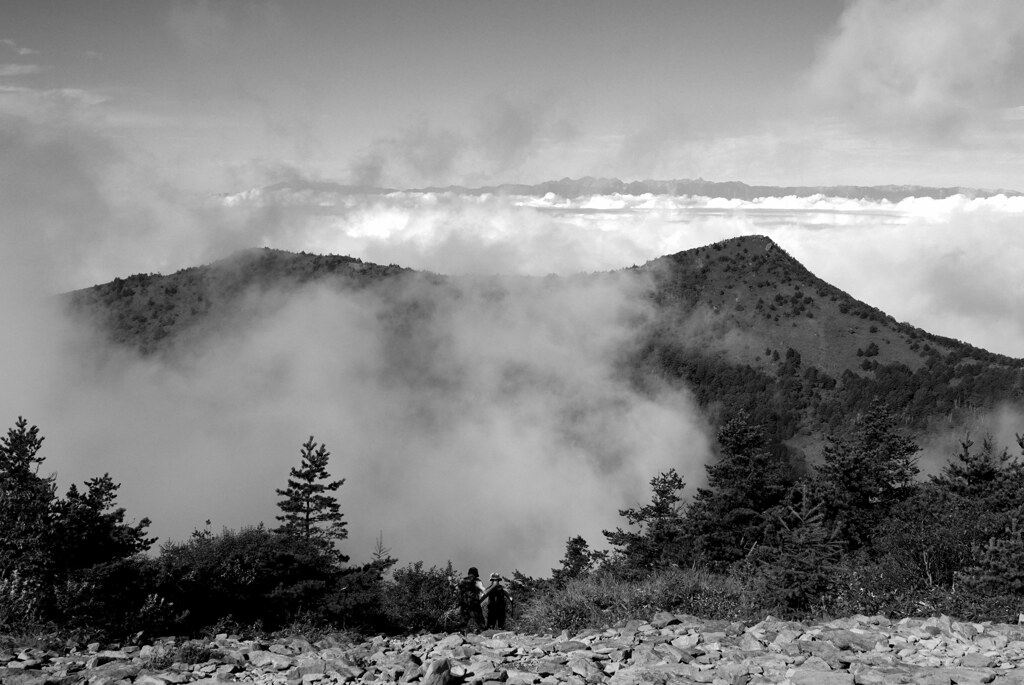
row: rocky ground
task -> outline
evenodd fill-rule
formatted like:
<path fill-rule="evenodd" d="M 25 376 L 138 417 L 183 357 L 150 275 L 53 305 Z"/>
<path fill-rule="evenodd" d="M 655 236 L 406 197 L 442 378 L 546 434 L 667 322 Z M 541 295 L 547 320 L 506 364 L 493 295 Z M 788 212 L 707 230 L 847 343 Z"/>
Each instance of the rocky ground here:
<path fill-rule="evenodd" d="M 769 618 L 754 625 L 710 621 L 663 613 L 648 621 L 632 621 L 614 628 L 543 636 L 493 631 L 478 635 L 438 634 L 393 638 L 379 637 L 355 644 L 340 636 L 311 643 L 303 639 L 245 640 L 222 634 L 210 642 L 157 640 L 150 644 L 103 649 L 99 644 L 58 650 L 0 648 L 0 681 L 5 685 L 152 685 L 239 682 L 323 685 L 372 682 L 432 685 L 481 685 L 488 683 L 558 685 L 671 685 L 676 683 L 829 685 L 855 683 L 864 685 L 910 683 L 922 685 L 985 683 L 1024 685 L 1024 625 L 955 622 L 946 617 L 892 621 L 882 617 L 859 617 L 812 625 Z"/>

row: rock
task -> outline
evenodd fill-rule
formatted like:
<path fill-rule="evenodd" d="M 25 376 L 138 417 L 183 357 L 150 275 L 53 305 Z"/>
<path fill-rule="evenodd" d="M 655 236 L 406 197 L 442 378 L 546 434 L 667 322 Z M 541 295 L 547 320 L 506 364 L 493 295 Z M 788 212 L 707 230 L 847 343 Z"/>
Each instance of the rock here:
<path fill-rule="evenodd" d="M 840 629 L 824 631 L 818 638 L 830 642 L 840 650 L 848 650 L 864 652 L 874 650 L 876 645 L 881 643 L 888 647 L 888 638 L 882 634 L 872 631 Z"/>
<path fill-rule="evenodd" d="M 676 616 L 668 612 L 658 612 L 650 621 L 651 625 L 657 628 L 662 628 L 681 623 L 680 619 Z"/>
<path fill-rule="evenodd" d="M 826 671 L 806 670 L 798 667 L 789 677 L 789 680 L 792 685 L 852 685 L 856 682 L 853 675 L 847 672 L 835 671 Z"/>
<path fill-rule="evenodd" d="M 701 621 L 690 616 L 657 614 L 651 621 L 629 621 L 616 627 L 555 636 L 490 631 L 484 635 L 423 635 L 400 638 L 375 637 L 356 644 L 341 635 L 313 643 L 296 636 L 270 643 L 221 634 L 213 642 L 161 639 L 150 645 L 92 645 L 84 652 L 76 642 L 59 651 L 20 647 L 4 642 L 0 650 L 10 666 L 0 668 L 0 684 L 16 685 L 212 685 L 227 682 L 249 682 L 264 685 L 329 685 L 383 683 L 420 685 L 664 685 L 679 683 L 710 683 L 714 685 L 820 684 L 891 685 L 971 684 L 1024 685 L 1024 629 L 1015 625 L 963 623 L 946 618 L 889 620 L 884 617 L 853 616 L 815 626 L 768 617 L 754 626 L 722 621 Z M 216 648 L 213 660 L 203 664 L 175 664 L 167 669 L 162 661 L 176 646 L 193 643 L 200 648 Z"/>
<path fill-rule="evenodd" d="M 452 682 L 451 667 L 449 660 L 445 657 L 431 662 L 422 681 L 422 685 L 448 685 Z"/>
<path fill-rule="evenodd" d="M 261 668 L 268 668 L 279 671 L 291 668 L 295 664 L 294 660 L 290 657 L 270 651 L 255 650 L 248 653 L 247 657 L 250 663 L 255 666 Z"/>
<path fill-rule="evenodd" d="M 573 640 L 568 640 L 555 643 L 554 649 L 559 652 L 570 652 L 576 650 L 587 650 L 591 647 L 586 643 Z"/>

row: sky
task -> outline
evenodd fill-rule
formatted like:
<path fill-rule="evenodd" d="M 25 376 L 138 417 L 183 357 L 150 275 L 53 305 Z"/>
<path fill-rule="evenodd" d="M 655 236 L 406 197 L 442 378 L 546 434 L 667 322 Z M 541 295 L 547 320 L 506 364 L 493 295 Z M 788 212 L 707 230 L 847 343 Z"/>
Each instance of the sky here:
<path fill-rule="evenodd" d="M 599 543 L 601 529 L 622 524 L 614 510 L 643 502 L 648 478 L 677 466 L 694 488 L 710 455 L 710 430 L 683 391 L 638 397 L 608 373 L 637 316 L 627 290 L 568 288 L 539 309 L 518 277 L 614 270 L 737 235 L 767 234 L 817 275 L 902 321 L 1003 354 L 1024 358 L 1023 200 L 995 191 L 1024 189 L 1024 10 L 1016 0 L 893 0 L 608 2 L 597 0 L 422 2 L 10 0 L 0 5 L 0 315 L 9 323 L 0 329 L 0 422 L 23 415 L 41 427 L 62 486 L 110 470 L 130 517 L 150 516 L 161 539 L 181 539 L 209 517 L 215 528 L 273 520 L 273 493 L 310 433 L 327 443 L 347 484 L 353 559 L 366 558 L 379 533 L 401 559 L 543 572 L 556 565 L 566 539 L 580 532 Z M 384 299 L 335 300 L 321 292 L 288 293 L 269 305 L 276 315 L 239 338 L 213 341 L 187 362 L 167 363 L 106 350 L 38 298 L 136 273 L 168 273 L 255 246 L 347 254 L 369 261 L 479 278 L 502 275 L 514 295 L 499 313 L 470 298 L 462 310 L 440 300 L 436 348 L 402 375 L 393 372 L 395 338 L 377 323 Z M 414 191 L 433 186 L 526 183 L 587 175 L 636 179 L 701 178 L 764 185 L 912 184 L 990 189 L 993 193 L 887 203 L 826 197 L 770 197 L 748 202 L 702 197 L 624 196 L 569 198 Z M 454 505 L 448 472 L 475 473 L 485 462 L 513 486 L 496 500 L 487 488 L 468 488 Z M 508 388 L 507 368 L 535 375 L 561 373 L 546 391 Z M 315 191 L 317 181 L 394 188 L 393 194 L 352 195 Z M 579 442 L 581 427 L 616 426 L 601 444 Z M 423 380 L 454 369 L 463 380 L 441 392 Z M 1024 433 L 1024 417 L 1007 409 L 998 425 Z M 311 303 L 327 304 L 337 317 L 322 323 Z M 591 331 L 603 321 L 602 334 L 576 341 L 573 328 Z M 561 346 L 569 339 L 579 351 L 568 364 Z M 428 536 L 415 523 L 441 521 Z"/>

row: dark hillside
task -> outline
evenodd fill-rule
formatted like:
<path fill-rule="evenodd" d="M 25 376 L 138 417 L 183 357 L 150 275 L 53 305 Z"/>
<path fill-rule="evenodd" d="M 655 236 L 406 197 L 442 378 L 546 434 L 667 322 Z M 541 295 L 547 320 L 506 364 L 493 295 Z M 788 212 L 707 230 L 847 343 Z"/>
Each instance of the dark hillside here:
<path fill-rule="evenodd" d="M 891 406 L 908 426 L 924 431 L 941 418 L 950 423 L 965 422 L 1003 402 L 1020 402 L 1024 396 L 1024 361 L 994 354 L 956 340 L 933 335 L 894 318 L 816 277 L 765 236 L 747 236 L 663 257 L 639 268 L 652 275 L 655 284 L 651 296 L 664 315 L 645 349 L 642 368 L 691 385 L 703 405 L 724 416 L 744 408 L 759 421 L 775 426 L 778 439 L 803 441 L 844 427 L 849 418 L 862 412 L 877 399 Z"/>
<path fill-rule="evenodd" d="M 210 265 L 188 268 L 167 276 L 156 274 L 138 274 L 70 293 L 69 304 L 72 311 L 102 329 L 110 341 L 150 354 L 161 351 L 190 334 L 199 334 L 205 326 L 223 328 L 245 305 L 245 295 L 254 292 L 286 289 L 314 282 L 328 284 L 338 288 L 358 289 L 383 279 L 412 274 L 412 270 L 393 265 L 381 266 L 345 256 L 298 254 L 265 248 L 247 250 Z"/>
<path fill-rule="evenodd" d="M 1024 361 L 995 354 L 904 324 L 819 279 L 765 236 L 746 236 L 663 257 L 626 272 L 647 279 L 656 314 L 652 324 L 639 330 L 635 352 L 622 360 L 623 372 L 642 388 L 657 381 L 688 386 L 715 424 L 743 408 L 777 440 L 802 448 L 819 444 L 829 432 L 842 432 L 853 418 L 879 400 L 891 406 L 905 425 L 919 432 L 968 425 L 978 416 L 1002 404 L 1024 402 Z M 68 294 L 68 302 L 75 314 L 98 326 L 110 341 L 153 355 L 199 343 L 210 330 L 230 331 L 240 319 L 268 315 L 266 299 L 247 296 L 315 283 L 339 290 L 357 290 L 414 277 L 427 305 L 427 291 L 453 304 L 461 291 L 486 290 L 485 297 L 502 299 L 504 291 L 495 280 L 453 278 L 366 263 L 351 257 L 310 255 L 257 248 L 206 266 L 185 269 L 169 276 L 139 274 Z M 417 317 L 432 316 L 430 306 L 410 305 L 408 301 L 390 312 L 403 350 L 423 338 L 400 335 Z"/>

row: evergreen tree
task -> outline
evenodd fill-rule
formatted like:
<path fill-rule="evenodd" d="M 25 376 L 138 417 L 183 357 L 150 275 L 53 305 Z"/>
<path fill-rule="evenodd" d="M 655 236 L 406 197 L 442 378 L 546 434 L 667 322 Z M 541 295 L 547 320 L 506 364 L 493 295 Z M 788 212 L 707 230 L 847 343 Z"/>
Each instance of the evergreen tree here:
<path fill-rule="evenodd" d="M 984 436 L 980 450 L 972 450 L 975 444 L 968 435 L 961 443 L 961 452 L 944 466 L 939 475 L 931 477 L 932 482 L 945 491 L 957 496 L 977 500 L 984 500 L 986 505 L 996 511 L 1015 510 L 1024 502 L 1024 465 L 1010 455 L 1007 448 L 997 451 L 992 436 Z M 1024 451 L 1024 436 L 1017 436 L 1018 442 Z"/>
<path fill-rule="evenodd" d="M 29 427 L 24 417 L 19 417 L 14 427 L 9 429 L 5 437 L 0 438 L 0 581 L 16 574 L 23 578 L 41 580 L 51 572 L 48 539 L 51 528 L 51 508 L 54 501 L 56 485 L 54 475 L 40 476 L 38 472 L 43 459 L 39 454 L 44 438 L 40 436 L 38 426 Z"/>
<path fill-rule="evenodd" d="M 781 503 L 796 479 L 787 461 L 769 450 L 763 429 L 751 423 L 749 415 L 741 410 L 718 431 L 719 460 L 707 465 L 708 487 L 699 489 L 687 513 L 687 523 L 694 537 L 695 553 L 706 563 L 713 566 L 723 566 L 743 558 L 764 536 L 771 523 L 770 511 Z"/>
<path fill-rule="evenodd" d="M 683 560 L 687 555 L 687 542 L 682 511 L 680 491 L 685 487 L 685 483 L 674 468 L 651 479 L 650 483 L 653 493 L 651 504 L 619 511 L 620 516 L 626 517 L 629 526 L 637 526 L 637 531 L 625 531 L 618 527 L 615 531 L 602 531 L 609 543 L 618 549 L 618 561 L 627 573 L 637 570 L 646 571 L 665 567 Z"/>
<path fill-rule="evenodd" d="M 596 552 L 591 550 L 587 541 L 581 536 L 575 536 L 567 541 L 565 554 L 561 562 L 561 568 L 552 569 L 552 578 L 555 582 L 560 584 L 569 579 L 588 575 L 594 568 L 598 560 L 604 557 L 604 553 Z"/>
<path fill-rule="evenodd" d="M 330 481 L 327 466 L 330 454 L 324 444 L 318 444 L 311 435 L 309 439 L 302 447 L 300 467 L 291 469 L 287 489 L 276 489 L 276 494 L 285 498 L 277 503 L 282 514 L 275 518 L 283 523 L 275 531 L 290 537 L 296 538 L 343 562 L 349 559 L 336 550 L 335 543 L 348 538 L 347 526 L 334 493 L 344 484 L 345 479 Z"/>
<path fill-rule="evenodd" d="M 831 436 L 823 451 L 823 464 L 818 471 L 819 484 L 823 492 L 829 518 L 839 524 L 842 538 L 852 550 L 867 546 L 875 528 L 888 514 L 894 505 L 910 496 L 914 489 L 914 477 L 919 473 L 914 456 L 921 448 L 912 439 L 902 435 L 896 430 L 894 417 L 881 407 L 875 406 L 862 418 L 853 434 L 847 438 Z"/>
<path fill-rule="evenodd" d="M 54 553 L 58 564 L 63 572 L 70 572 L 103 563 L 126 558 L 147 550 L 157 540 L 146 536 L 147 529 L 151 522 L 147 517 L 132 525 L 124 523 L 125 509 L 116 505 L 116 494 L 121 484 L 114 483 L 108 473 L 100 477 L 90 479 L 85 482 L 86 490 L 82 492 L 72 483 L 65 498 L 56 502 L 54 506 Z"/>
<path fill-rule="evenodd" d="M 979 551 L 977 564 L 965 572 L 961 577 L 966 588 L 979 594 L 993 596 L 1005 595 L 1024 597 L 1024 539 L 1017 520 L 1013 520 L 1001 535 L 992 537 L 984 548 Z"/>
<path fill-rule="evenodd" d="M 131 558 L 148 548 L 155 539 L 146 538 L 147 518 L 132 526 L 124 523 L 125 510 L 115 506 L 117 486 L 107 474 L 87 481 L 84 493 L 72 484 L 65 499 L 55 497 L 55 476 L 40 476 L 42 438 L 37 428 L 21 417 L 0 441 L 0 604 L 8 604 L 7 616 L 22 620 L 43 619 L 64 621 L 84 619 L 92 626 L 123 624 L 125 616 L 136 615 L 146 596 L 145 562 Z M 26 599 L 30 599 L 31 611 L 27 610 Z"/>
<path fill-rule="evenodd" d="M 779 528 L 770 550 L 773 556 L 764 569 L 768 587 L 775 593 L 783 610 L 799 612 L 807 610 L 815 599 L 824 593 L 832 576 L 832 570 L 840 558 L 842 545 L 838 538 L 838 530 L 826 523 L 823 503 L 806 483 L 792 491 L 794 503 L 776 510 L 775 515 Z"/>

